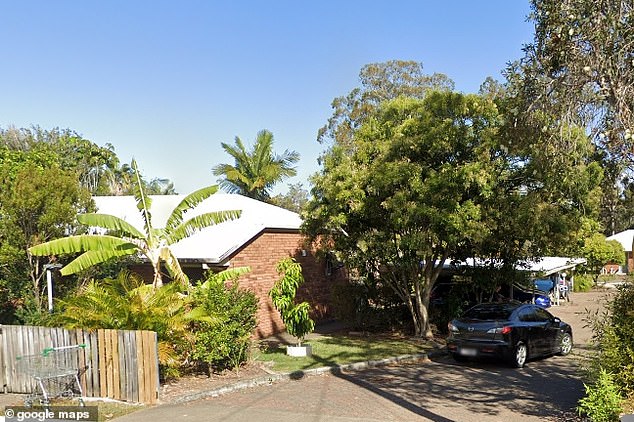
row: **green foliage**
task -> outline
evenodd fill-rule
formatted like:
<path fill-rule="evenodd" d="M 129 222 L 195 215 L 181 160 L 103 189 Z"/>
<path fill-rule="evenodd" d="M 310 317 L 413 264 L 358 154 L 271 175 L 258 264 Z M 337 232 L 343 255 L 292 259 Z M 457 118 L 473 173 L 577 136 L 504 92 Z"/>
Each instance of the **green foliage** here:
<path fill-rule="evenodd" d="M 269 294 L 276 309 L 279 311 L 288 333 L 297 338 L 299 346 L 305 336 L 314 330 L 314 322 L 309 315 L 310 306 L 306 301 L 295 305 L 295 298 L 298 287 L 304 282 L 301 265 L 292 258 L 289 257 L 281 260 L 277 265 L 277 271 L 281 276 L 270 291 Z"/>
<path fill-rule="evenodd" d="M 61 325 L 67 328 L 149 330 L 157 332 L 160 363 L 166 368 L 171 368 L 173 374 L 181 364 L 180 353 L 188 349 L 193 340 L 189 325 L 192 319 L 186 297 L 182 295 L 178 284 L 172 283 L 157 289 L 145 284 L 141 278 L 123 270 L 116 278 L 92 281 L 83 286 L 73 295 L 58 301 L 59 310 L 50 321 L 50 325 Z"/>
<path fill-rule="evenodd" d="M 443 74 L 437 73 L 428 75 L 423 72 L 423 63 L 411 61 L 394 60 L 386 62 L 366 64 L 360 71 L 359 76 L 360 87 L 355 88 L 345 96 L 335 98 L 332 102 L 333 113 L 325 126 L 320 129 L 317 140 L 321 143 L 331 142 L 343 148 L 351 146 L 355 132 L 362 124 L 376 112 L 381 104 L 399 97 L 418 98 L 424 98 L 429 90 L 451 90 L 455 87 L 453 81 Z"/>
<path fill-rule="evenodd" d="M 280 194 L 275 196 L 270 199 L 270 203 L 285 209 L 298 213 L 300 213 L 308 201 L 309 196 L 308 191 L 304 189 L 301 183 L 287 185 L 290 188 L 286 194 Z"/>
<path fill-rule="evenodd" d="M 631 62 L 632 43 L 634 39 L 632 5 L 630 0 L 531 0 L 533 12 L 530 16 L 535 25 L 535 40 L 524 48 L 525 56 L 522 61 L 525 78 L 524 90 L 531 100 L 533 109 L 541 109 L 558 116 L 564 124 L 572 121 L 582 127 L 588 127 L 597 145 L 614 157 L 631 156 L 633 140 L 631 135 L 634 130 L 634 94 L 630 88 L 634 83 L 634 67 Z"/>
<path fill-rule="evenodd" d="M 137 189 L 135 195 L 138 210 L 144 221 L 143 231 L 139 230 L 120 218 L 112 215 L 96 214 L 81 215 L 77 217 L 80 222 L 95 227 L 100 227 L 113 233 L 113 235 L 86 235 L 72 236 L 51 241 L 29 248 L 31 254 L 37 256 L 76 253 L 83 253 L 61 270 L 63 275 L 73 274 L 115 258 L 132 255 L 138 253 L 144 255 L 152 265 L 154 273 L 154 287 L 162 286 L 161 264 L 165 265 L 173 279 L 185 286 L 188 282 L 187 277 L 182 270 L 178 261 L 171 251 L 171 245 L 209 226 L 240 217 L 240 211 L 226 211 L 208 213 L 192 217 L 184 222 L 183 215 L 217 192 L 217 186 L 205 187 L 187 195 L 171 212 L 164 229 L 157 229 L 153 227 L 150 213 L 151 199 L 145 191 L 135 161 L 131 165 L 137 176 Z"/>
<path fill-rule="evenodd" d="M 621 397 L 631 397 L 634 392 L 634 311 L 634 284 L 625 284 L 619 288 L 617 293 L 607 305 L 607 310 L 601 314 L 590 315 L 588 321 L 594 332 L 593 341 L 596 347 L 596 354 L 591 358 L 588 370 L 589 377 L 593 387 L 586 389 L 586 398 L 582 401 L 583 411 L 588 413 L 597 412 L 598 417 L 608 417 L 617 411 Z"/>
<path fill-rule="evenodd" d="M 25 153 L 37 157 L 41 162 L 46 161 L 48 168 L 54 163 L 60 167 L 77 175 L 80 186 L 87 189 L 94 195 L 125 195 L 132 194 L 134 190 L 135 170 L 127 164 L 121 165 L 112 145 L 99 146 L 71 130 L 55 128 L 48 130 L 35 126 L 29 129 L 21 128 L 0 129 L 0 148 L 4 146 L 7 151 Z M 143 186 L 149 194 L 174 194 L 173 184 L 167 179 L 155 178 L 148 182 L 142 178 Z"/>
<path fill-rule="evenodd" d="M 568 126 L 580 127 L 589 135 L 597 150 L 596 156 L 606 174 L 601 196 L 601 220 L 606 234 L 612 234 L 632 227 L 632 205 L 631 164 L 634 141 L 634 93 L 630 88 L 634 83 L 634 67 L 631 61 L 632 44 L 634 40 L 632 4 L 630 0 L 530 0 L 532 11 L 529 17 L 535 26 L 534 41 L 524 46 L 525 56 L 507 69 L 507 76 L 515 81 L 516 91 L 525 104 L 516 108 L 518 117 L 538 114 L 552 116 L 553 139 L 559 138 L 558 149 L 562 158 L 569 142 L 557 134 Z"/>
<path fill-rule="evenodd" d="M 28 304 L 30 312 L 39 312 L 41 308 L 42 281 L 43 273 L 40 269 L 39 260 L 27 255 L 27 249 L 34 244 L 71 233 L 77 233 L 80 229 L 74 220 L 77 213 L 90 210 L 92 206 L 88 191 L 79 187 L 77 179 L 74 173 L 63 170 L 40 155 L 21 151 L 9 151 L 0 147 L 0 189 L 2 196 L 0 203 L 0 296 L 3 307 L 3 321 L 8 322 L 12 321 L 16 310 Z M 62 290 L 66 286 L 58 285 Z"/>
<path fill-rule="evenodd" d="M 574 280 L 573 291 L 576 292 L 587 292 L 591 290 L 595 285 L 595 281 L 593 276 L 588 274 L 578 274 L 574 276 Z"/>
<path fill-rule="evenodd" d="M 596 233 L 590 237 L 585 239 L 582 251 L 584 257 L 587 261 L 586 268 L 593 274 L 596 281 L 605 264 L 612 263 L 621 265 L 625 263 L 625 253 L 621 244 L 615 240 L 607 241 L 604 235 Z"/>
<path fill-rule="evenodd" d="M 285 179 L 296 175 L 296 170 L 293 166 L 299 159 L 299 154 L 295 151 L 286 150 L 281 156 L 273 153 L 273 135 L 270 131 L 262 130 L 257 134 L 255 143 L 252 150 L 248 151 L 240 138 L 235 137 L 235 145 L 221 144 L 223 148 L 234 160 L 234 165 L 226 164 L 220 164 L 215 166 L 212 171 L 215 176 L 222 176 L 219 183 L 222 188 L 231 193 L 236 193 L 262 201 L 268 201 L 270 197 L 270 191 L 275 184 Z"/>
<path fill-rule="evenodd" d="M 304 213 L 304 229 L 315 239 L 322 239 L 324 247 L 334 247 L 362 277 L 380 274 L 382 282 L 394 289 L 410 311 L 416 335 L 431 335 L 427 314 L 429 293 L 442 265 L 449 256 L 460 257 L 473 244 L 481 241 L 489 232 L 483 207 L 492 197 L 498 173 L 495 152 L 497 131 L 501 121 L 495 105 L 487 99 L 475 95 L 430 91 L 424 99 L 399 98 L 387 103 L 355 133 L 353 143 L 344 147 L 335 146 L 324 156 L 322 173 L 313 178 L 315 199 L 309 203 Z"/>
<path fill-rule="evenodd" d="M 240 289 L 236 278 L 246 271 L 240 270 L 228 270 L 218 274 L 209 274 L 207 280 L 193 289 L 192 294 L 192 300 L 195 307 L 193 312 L 214 317 L 212 321 L 199 321 L 194 324 L 195 340 L 192 358 L 206 364 L 209 372 L 236 368 L 247 360 L 251 341 L 251 336 L 257 325 L 256 316 L 258 300 L 253 292 Z M 227 280 L 231 282 L 230 286 L 224 285 Z"/>
<path fill-rule="evenodd" d="M 622 408 L 622 399 L 619 393 L 619 390 L 613 379 L 613 376 L 608 372 L 602 369 L 596 382 L 591 386 L 584 384 L 585 390 L 585 397 L 579 401 L 578 410 L 580 414 L 586 414 L 592 422 L 618 422 Z"/>
<path fill-rule="evenodd" d="M 335 318 L 343 322 L 352 329 L 367 332 L 384 332 L 392 330 L 398 330 L 405 331 L 405 327 L 411 330 L 407 309 L 403 306 L 402 302 L 388 286 L 372 286 L 367 284 L 351 282 L 346 284 L 336 284 L 331 291 L 330 300 Z"/>

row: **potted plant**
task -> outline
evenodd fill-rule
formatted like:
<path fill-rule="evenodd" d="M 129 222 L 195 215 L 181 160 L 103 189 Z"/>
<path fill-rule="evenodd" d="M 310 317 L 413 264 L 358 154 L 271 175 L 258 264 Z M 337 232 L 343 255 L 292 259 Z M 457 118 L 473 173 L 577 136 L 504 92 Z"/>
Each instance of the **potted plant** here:
<path fill-rule="evenodd" d="M 302 342 L 306 335 L 310 333 L 314 330 L 314 322 L 309 315 L 310 305 L 306 302 L 295 304 L 295 298 L 297 289 L 304 281 L 302 273 L 301 265 L 291 257 L 287 257 L 278 262 L 277 267 L 277 271 L 281 276 L 269 293 L 272 300 L 273 304 L 280 314 L 281 318 L 285 325 L 288 333 L 298 339 L 297 346 L 287 346 L 287 354 L 291 356 L 310 356 L 312 352 L 311 345 L 302 345 Z"/>

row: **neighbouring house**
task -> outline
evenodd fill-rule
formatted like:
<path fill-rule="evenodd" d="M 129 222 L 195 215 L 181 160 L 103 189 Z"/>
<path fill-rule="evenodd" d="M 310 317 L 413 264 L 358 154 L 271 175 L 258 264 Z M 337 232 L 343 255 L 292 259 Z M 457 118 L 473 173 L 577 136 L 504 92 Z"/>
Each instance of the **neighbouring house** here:
<path fill-rule="evenodd" d="M 317 257 L 315 249 L 306 245 L 304 236 L 300 232 L 301 219 L 298 214 L 276 206 L 235 194 L 217 193 L 203 202 L 184 218 L 208 212 L 230 210 L 241 210 L 240 218 L 207 228 L 174 245 L 172 249 L 184 271 L 192 281 L 203 279 L 205 271 L 221 271 L 229 268 L 250 267 L 251 271 L 240 277 L 240 286 L 254 292 L 259 299 L 258 326 L 254 334 L 258 339 L 284 331 L 284 326 L 267 293 L 279 277 L 275 265 L 284 257 L 292 256 L 302 265 L 305 282 L 298 292 L 298 300 L 307 300 L 312 308 L 312 317 L 318 322 L 332 318 L 330 295 L 334 285 L 345 282 L 347 275 L 343 268 L 338 268 L 326 259 Z M 144 227 L 133 196 L 102 196 L 94 198 L 98 212 L 117 216 L 140 229 Z M 183 195 L 152 196 L 151 216 L 153 227 L 163 227 L 169 214 L 185 196 Z M 148 279 L 153 279 L 150 265 L 138 265 L 132 269 Z"/>
<path fill-rule="evenodd" d="M 634 270 L 633 242 L 634 240 L 634 229 L 629 229 L 615 234 L 606 238 L 606 240 L 617 240 L 622 245 L 625 252 L 626 263 L 623 267 L 615 264 L 609 264 L 604 267 L 604 271 L 607 273 L 624 273 L 631 274 Z"/>

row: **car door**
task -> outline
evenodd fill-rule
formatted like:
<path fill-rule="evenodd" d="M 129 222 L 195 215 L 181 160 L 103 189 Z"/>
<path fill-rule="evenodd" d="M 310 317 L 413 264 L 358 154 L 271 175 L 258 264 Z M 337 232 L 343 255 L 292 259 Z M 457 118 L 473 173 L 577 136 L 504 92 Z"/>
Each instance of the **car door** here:
<path fill-rule="evenodd" d="M 554 325 L 553 322 L 554 319 L 550 313 L 539 307 L 535 306 L 533 309 L 534 318 L 536 322 L 535 327 L 534 334 L 536 338 L 535 341 L 537 345 L 537 350 L 540 355 L 548 354 L 552 352 L 554 340 L 557 334 L 558 327 L 555 328 L 555 332 L 553 332 Z"/>
<path fill-rule="evenodd" d="M 518 309 L 518 319 L 519 323 L 517 324 L 518 334 L 520 339 L 524 339 L 527 343 L 529 354 L 534 355 L 539 354 L 540 346 L 535 335 L 536 325 L 535 315 L 532 306 L 528 305 Z"/>
<path fill-rule="evenodd" d="M 543 354 L 551 354 L 555 352 L 558 345 L 560 330 L 560 323 L 555 318 L 555 317 L 544 309 L 539 308 L 536 312 L 536 319 L 541 322 L 544 321 L 542 334 L 543 340 Z"/>

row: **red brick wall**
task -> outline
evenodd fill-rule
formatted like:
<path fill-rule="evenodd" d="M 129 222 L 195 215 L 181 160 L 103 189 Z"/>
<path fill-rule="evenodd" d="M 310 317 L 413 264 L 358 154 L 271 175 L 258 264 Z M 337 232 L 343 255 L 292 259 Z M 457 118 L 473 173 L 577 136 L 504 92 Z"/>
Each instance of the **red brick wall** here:
<path fill-rule="evenodd" d="M 268 232 L 264 231 L 228 258 L 229 267 L 250 267 L 251 271 L 239 278 L 240 288 L 252 290 L 259 299 L 259 307 L 257 315 L 258 326 L 254 334 L 255 338 L 264 338 L 285 330 L 284 325 L 268 294 L 274 284 L 279 278 L 276 268 L 277 263 L 283 258 L 291 256 L 301 264 L 305 281 L 298 291 L 296 301 L 308 301 L 311 306 L 311 317 L 317 322 L 328 320 L 333 317 L 330 305 L 330 293 L 334 285 L 345 282 L 347 276 L 343 268 L 333 269 L 330 275 L 326 275 L 326 259 L 316 257 L 314 250 L 305 249 L 303 236 L 297 232 Z M 192 281 L 203 279 L 202 264 L 182 264 L 183 269 Z M 131 270 L 141 275 L 150 284 L 154 278 L 151 265 L 132 265 Z M 165 274 L 163 282 L 169 282 L 169 277 Z M 303 256 L 302 250 L 307 253 Z"/>
<path fill-rule="evenodd" d="M 266 337 L 283 331 L 285 327 L 267 294 L 279 277 L 275 267 L 280 260 L 291 255 L 302 265 L 305 282 L 298 291 L 297 300 L 310 302 L 312 310 L 311 316 L 316 322 L 326 320 L 333 317 L 330 307 L 330 293 L 333 286 L 338 283 L 342 283 L 346 279 L 346 275 L 342 268 L 333 270 L 331 275 L 326 275 L 326 260 L 316 258 L 313 250 L 307 250 L 303 245 L 303 237 L 298 233 L 264 232 L 237 252 L 229 259 L 230 267 L 238 267 L 247 266 L 251 268 L 251 272 L 240 277 L 240 287 L 254 291 L 259 299 L 258 326 L 254 335 L 258 338 Z M 302 255 L 302 250 L 306 250 L 306 256 Z"/>

